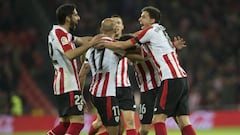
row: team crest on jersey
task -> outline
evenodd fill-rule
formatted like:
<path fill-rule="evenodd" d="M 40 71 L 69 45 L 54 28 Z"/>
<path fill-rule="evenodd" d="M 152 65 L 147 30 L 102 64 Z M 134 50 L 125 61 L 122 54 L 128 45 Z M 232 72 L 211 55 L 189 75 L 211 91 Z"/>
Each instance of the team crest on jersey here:
<path fill-rule="evenodd" d="M 61 36 L 61 44 L 64 45 L 68 44 L 68 42 L 67 37 L 63 36 L 62 38 Z"/>
<path fill-rule="evenodd" d="M 119 118 L 120 120 L 119 116 L 116 116 L 115 119 L 116 122 L 119 122 Z"/>

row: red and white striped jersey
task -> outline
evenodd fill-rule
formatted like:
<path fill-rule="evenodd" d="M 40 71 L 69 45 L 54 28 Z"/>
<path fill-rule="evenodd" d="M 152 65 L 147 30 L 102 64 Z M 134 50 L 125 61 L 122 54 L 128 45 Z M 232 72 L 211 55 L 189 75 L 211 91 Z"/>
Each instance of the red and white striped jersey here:
<path fill-rule="evenodd" d="M 160 70 L 162 75 L 161 79 L 163 80 L 167 79 L 182 78 L 187 76 L 187 75 L 183 68 L 180 66 L 178 58 L 176 51 L 176 48 L 173 46 L 171 41 L 163 26 L 158 24 L 154 24 L 149 27 L 141 31 L 137 36 L 137 38 L 142 45 L 148 50 L 154 62 Z M 132 38 L 131 40 L 134 45 L 137 41 L 136 38 Z"/>
<path fill-rule="evenodd" d="M 142 53 L 145 59 L 144 61 L 138 61 L 133 63 L 133 65 L 135 72 L 137 82 L 140 89 L 140 92 L 145 92 L 154 89 L 158 87 L 160 87 L 161 81 L 161 77 L 159 67 L 158 69 L 154 62 L 150 57 L 152 56 L 148 56 L 151 54 L 148 54 L 147 50 L 145 50 L 142 46 Z"/>
<path fill-rule="evenodd" d="M 60 26 L 56 25 L 54 25 L 48 36 L 49 55 L 52 61 L 53 66 L 55 71 L 54 78 L 53 86 L 54 94 L 58 95 L 72 91 L 75 91 L 80 90 L 80 86 L 77 69 L 78 69 L 77 61 L 76 59 L 70 60 L 66 57 L 64 53 L 69 50 L 76 48 L 75 45 L 72 40 L 72 35 L 65 30 L 65 29 Z"/>
<path fill-rule="evenodd" d="M 123 57 L 119 62 L 117 72 L 116 79 L 117 87 L 130 87 L 130 82 L 128 72 L 128 59 L 125 57 Z"/>
<path fill-rule="evenodd" d="M 116 74 L 119 61 L 120 60 L 119 55 L 112 51 L 112 50 L 105 48 L 99 49 L 91 48 L 87 50 L 86 57 L 86 61 L 84 62 L 88 62 L 90 66 L 92 74 L 92 80 L 89 91 L 90 91 L 91 94 L 97 97 L 116 96 Z M 104 37 L 104 39 L 108 42 L 113 42 L 113 39 L 112 39 L 108 37 Z"/>

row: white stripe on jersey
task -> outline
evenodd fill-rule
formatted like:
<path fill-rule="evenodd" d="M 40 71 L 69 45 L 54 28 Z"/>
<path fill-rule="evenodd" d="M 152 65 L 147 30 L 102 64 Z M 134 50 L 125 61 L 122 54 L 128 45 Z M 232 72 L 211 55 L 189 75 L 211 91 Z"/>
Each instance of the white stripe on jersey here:
<path fill-rule="evenodd" d="M 76 59 L 70 60 L 65 57 L 64 52 L 68 51 L 68 50 L 76 48 L 74 43 L 71 41 L 72 37 L 73 36 L 69 33 L 63 28 L 55 24 L 49 34 L 48 38 L 49 54 L 53 64 L 55 72 L 54 76 L 54 80 L 53 84 L 54 94 L 57 95 L 65 93 L 72 91 L 80 90 L 80 85 L 78 77 L 77 69 L 78 69 L 77 61 Z"/>
<path fill-rule="evenodd" d="M 145 59 L 144 61 L 135 62 L 133 65 L 135 71 L 136 77 L 136 79 L 140 88 L 140 92 L 145 92 L 149 90 L 156 89 L 154 88 L 160 87 L 161 81 L 161 76 L 159 70 L 152 59 L 150 57 L 142 47 L 142 52 Z"/>
<path fill-rule="evenodd" d="M 137 36 L 140 42 L 143 43 L 144 48 L 147 48 L 149 52 L 151 55 L 151 57 L 157 66 L 160 70 L 162 75 L 162 80 L 168 79 L 181 78 L 185 77 L 188 75 L 186 73 L 180 65 L 177 56 L 176 52 L 176 48 L 172 45 L 171 41 L 166 32 L 164 27 L 161 25 L 157 24 L 153 24 L 152 26 L 141 31 Z M 133 44 L 137 41 L 132 40 Z"/>
<path fill-rule="evenodd" d="M 106 48 L 100 49 L 89 48 L 86 54 L 86 56 L 87 60 L 90 66 L 93 78 L 91 84 L 90 88 L 89 90 L 91 94 L 97 97 L 116 96 L 116 74 L 118 63 L 120 59 L 119 58 L 112 50 Z M 114 41 L 110 38 L 106 38 L 106 36 L 104 39 L 109 42 L 110 42 Z"/>
<path fill-rule="evenodd" d="M 117 87 L 130 87 L 130 82 L 128 74 L 128 60 L 125 56 L 124 58 L 122 58 L 119 62 L 118 66 L 116 79 L 117 85 Z"/>

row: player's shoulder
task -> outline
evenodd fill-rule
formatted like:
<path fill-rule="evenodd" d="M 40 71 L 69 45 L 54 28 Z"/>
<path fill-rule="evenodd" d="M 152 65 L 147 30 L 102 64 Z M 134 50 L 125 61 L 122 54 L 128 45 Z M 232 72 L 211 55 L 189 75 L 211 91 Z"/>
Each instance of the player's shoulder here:
<path fill-rule="evenodd" d="M 153 25 L 153 29 L 151 30 L 156 31 L 165 31 L 166 29 L 163 25 L 157 24 L 153 24 L 152 27 Z"/>
<path fill-rule="evenodd" d="M 64 35 L 68 35 L 69 34 L 67 30 L 62 27 L 58 25 L 53 25 L 51 32 L 52 32 L 57 35 L 60 36 Z"/>

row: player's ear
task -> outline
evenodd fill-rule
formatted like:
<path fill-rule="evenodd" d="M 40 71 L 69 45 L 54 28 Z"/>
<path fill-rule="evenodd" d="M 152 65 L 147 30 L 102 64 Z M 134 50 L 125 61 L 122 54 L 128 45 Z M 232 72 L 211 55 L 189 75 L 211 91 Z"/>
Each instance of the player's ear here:
<path fill-rule="evenodd" d="M 65 21 L 66 22 L 70 22 L 71 19 L 70 16 L 66 16 Z"/>
<path fill-rule="evenodd" d="M 152 18 L 150 20 L 151 24 L 154 24 L 156 20 Z"/>

